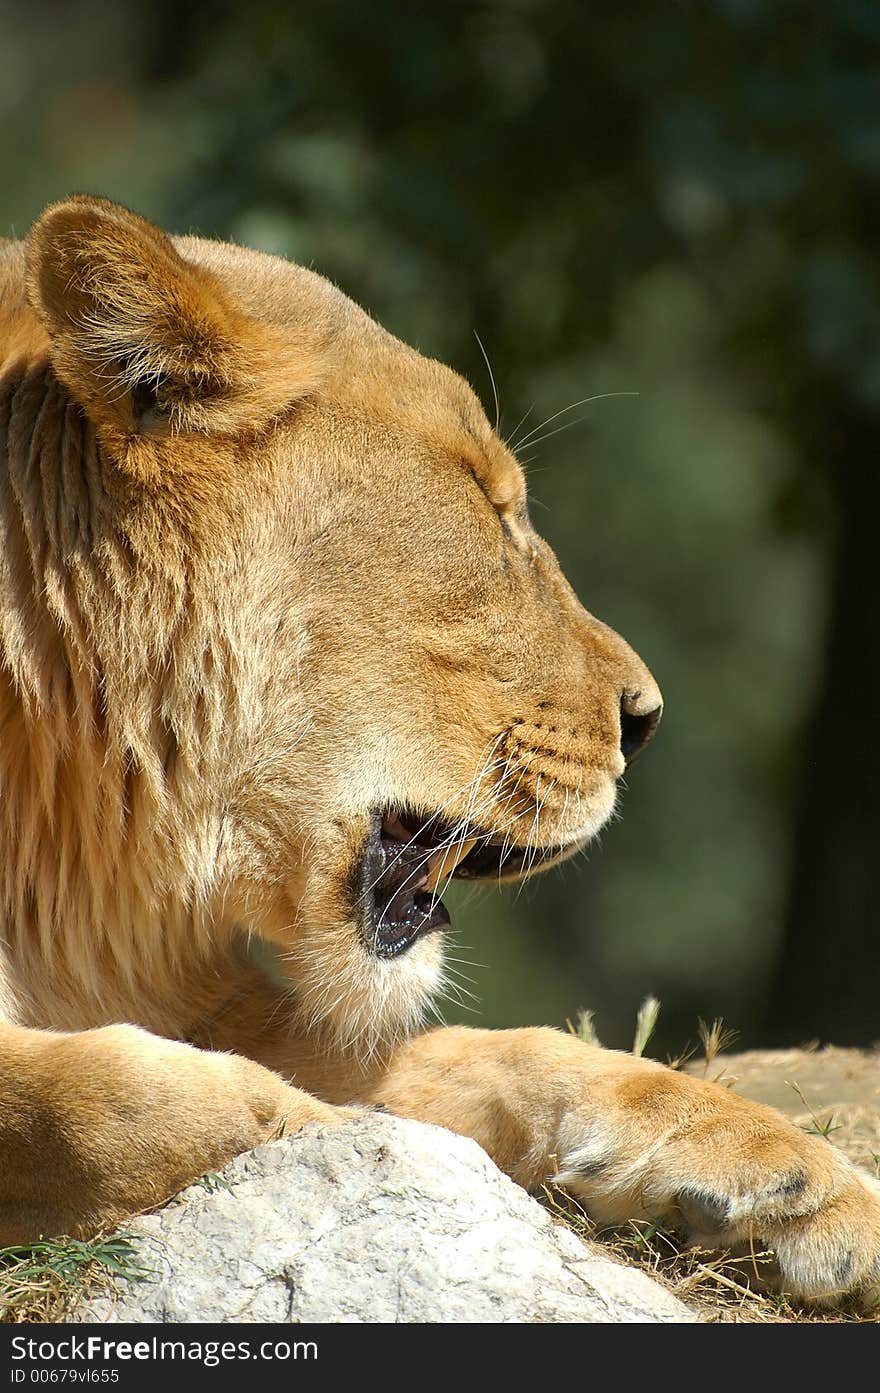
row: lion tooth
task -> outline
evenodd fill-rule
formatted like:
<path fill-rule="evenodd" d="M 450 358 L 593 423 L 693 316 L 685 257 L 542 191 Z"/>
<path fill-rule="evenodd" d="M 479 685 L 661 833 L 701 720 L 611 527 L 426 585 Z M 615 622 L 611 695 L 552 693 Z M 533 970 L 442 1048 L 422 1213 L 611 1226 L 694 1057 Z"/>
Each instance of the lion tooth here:
<path fill-rule="evenodd" d="M 459 864 L 463 861 L 478 842 L 479 838 L 473 838 L 465 841 L 451 848 L 440 849 L 432 855 L 427 868 L 427 889 L 433 893 L 441 879 L 451 877 Z"/>

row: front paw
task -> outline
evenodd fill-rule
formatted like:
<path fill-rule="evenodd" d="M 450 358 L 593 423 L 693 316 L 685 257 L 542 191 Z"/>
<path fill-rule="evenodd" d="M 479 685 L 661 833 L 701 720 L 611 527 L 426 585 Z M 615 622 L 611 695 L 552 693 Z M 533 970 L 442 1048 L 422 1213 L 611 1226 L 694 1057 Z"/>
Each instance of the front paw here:
<path fill-rule="evenodd" d="M 844 1169 L 831 1184 L 818 1184 L 808 1173 L 795 1165 L 788 1173 L 774 1172 L 764 1184 L 744 1192 L 736 1184 L 707 1186 L 687 1183 L 669 1207 L 666 1218 L 686 1233 L 690 1242 L 698 1246 L 747 1253 L 770 1249 L 775 1256 L 778 1279 L 771 1282 L 787 1294 L 812 1304 L 831 1306 L 849 1298 L 866 1310 L 880 1309 L 880 1184 L 866 1174 Z"/>
<path fill-rule="evenodd" d="M 52 1167 L 54 1173 L 73 1177 L 60 1188 L 59 1202 L 49 1218 L 40 1221 L 44 1232 L 90 1232 L 162 1202 L 205 1172 L 219 1170 L 240 1153 L 296 1131 L 310 1122 L 332 1127 L 355 1115 L 352 1109 L 334 1107 L 286 1083 L 281 1076 L 241 1056 L 197 1049 L 187 1044 L 156 1037 L 131 1025 L 117 1025 L 81 1034 L 60 1037 L 52 1046 L 53 1073 L 62 1080 L 89 1079 L 88 1091 L 78 1094 L 70 1087 L 62 1098 L 47 1100 L 62 1121 L 57 1129 L 64 1143 Z"/>
<path fill-rule="evenodd" d="M 865 1311 L 880 1311 L 880 1183 L 865 1173 L 855 1172 L 841 1177 L 828 1196 L 814 1212 L 767 1222 L 765 1229 L 767 1243 L 776 1253 L 784 1289 L 806 1301 L 822 1305 L 833 1305 L 849 1297 Z"/>
<path fill-rule="evenodd" d="M 563 1126 L 557 1173 L 552 1179 L 576 1194 L 599 1224 L 646 1219 L 678 1228 L 700 1247 L 750 1253 L 770 1249 L 775 1255 L 780 1290 L 807 1303 L 830 1306 L 847 1299 L 867 1310 L 880 1310 L 880 1182 L 851 1163 L 826 1140 L 805 1134 L 778 1112 L 738 1097 L 729 1090 L 663 1071 L 641 1078 L 640 1107 L 626 1106 L 632 1083 L 617 1091 L 616 1105 L 588 1117 L 574 1109 Z"/>

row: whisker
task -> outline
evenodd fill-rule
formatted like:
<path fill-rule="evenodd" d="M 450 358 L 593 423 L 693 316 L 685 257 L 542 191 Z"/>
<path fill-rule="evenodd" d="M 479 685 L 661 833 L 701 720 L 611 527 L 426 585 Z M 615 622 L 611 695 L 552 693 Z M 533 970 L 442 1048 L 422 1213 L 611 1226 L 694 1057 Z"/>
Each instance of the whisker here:
<path fill-rule="evenodd" d="M 509 444 L 511 440 L 521 428 L 534 408 L 535 403 L 532 403 L 516 425 L 508 434 L 503 443 L 513 451 L 513 447 Z"/>
<path fill-rule="evenodd" d="M 494 429 L 497 434 L 500 424 L 500 408 L 498 392 L 494 375 L 487 353 L 480 337 L 475 328 L 473 332 L 487 367 L 489 374 L 493 393 L 495 409 L 495 420 Z"/>
<path fill-rule="evenodd" d="M 584 423 L 591 418 L 585 415 L 551 430 L 529 442 L 525 448 L 531 451 L 535 450 L 547 440 L 558 434 Z M 531 468 L 531 463 L 535 456 L 531 454 L 519 461 L 523 468 L 529 466 L 531 475 L 542 471 Z"/>
<path fill-rule="evenodd" d="M 636 397 L 640 395 L 637 391 L 615 391 L 604 393 L 596 394 L 574 402 L 551 415 L 510 447 L 514 453 L 527 444 L 548 425 L 561 416 L 581 406 L 587 405 L 602 400 L 619 397 Z"/>

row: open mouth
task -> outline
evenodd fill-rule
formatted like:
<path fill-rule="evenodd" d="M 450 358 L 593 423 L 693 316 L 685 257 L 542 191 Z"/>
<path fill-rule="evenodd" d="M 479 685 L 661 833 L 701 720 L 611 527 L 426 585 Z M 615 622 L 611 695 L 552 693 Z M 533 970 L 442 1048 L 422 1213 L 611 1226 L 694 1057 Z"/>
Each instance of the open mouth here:
<path fill-rule="evenodd" d="M 445 824 L 437 816 L 426 821 L 405 812 L 376 813 L 360 866 L 359 893 L 368 945 L 377 956 L 388 958 L 399 955 L 425 934 L 447 928 L 451 920 L 439 894 L 452 877 L 465 879 L 516 878 L 527 867 L 531 871 L 562 855 L 567 850 L 559 846 L 540 849 L 516 845 L 484 831 Z"/>

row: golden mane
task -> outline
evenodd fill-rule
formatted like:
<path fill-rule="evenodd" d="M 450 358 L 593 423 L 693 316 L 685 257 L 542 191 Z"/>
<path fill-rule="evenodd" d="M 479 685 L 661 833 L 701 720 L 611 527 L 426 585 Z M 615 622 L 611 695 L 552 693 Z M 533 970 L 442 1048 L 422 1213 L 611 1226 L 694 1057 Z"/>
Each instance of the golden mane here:
<path fill-rule="evenodd" d="M 0 697 L 0 819 L 5 854 L 0 869 L 0 899 L 8 925 L 8 947 L 25 979 L 19 1020 L 41 1012 L 39 982 L 50 981 L 55 1021 L 75 1026 L 83 997 L 106 1002 L 106 1019 L 115 1020 L 127 993 L 136 998 L 141 1018 L 145 985 L 162 969 L 180 976 L 217 935 L 224 832 L 221 807 L 211 808 L 204 795 L 247 713 L 249 668 L 254 665 L 239 618 L 202 601 L 191 581 L 189 560 L 199 547 L 178 507 L 170 511 L 158 497 L 149 518 L 127 512 L 118 479 L 110 479 L 94 431 L 46 361 L 7 368 L 0 383 Z"/>

